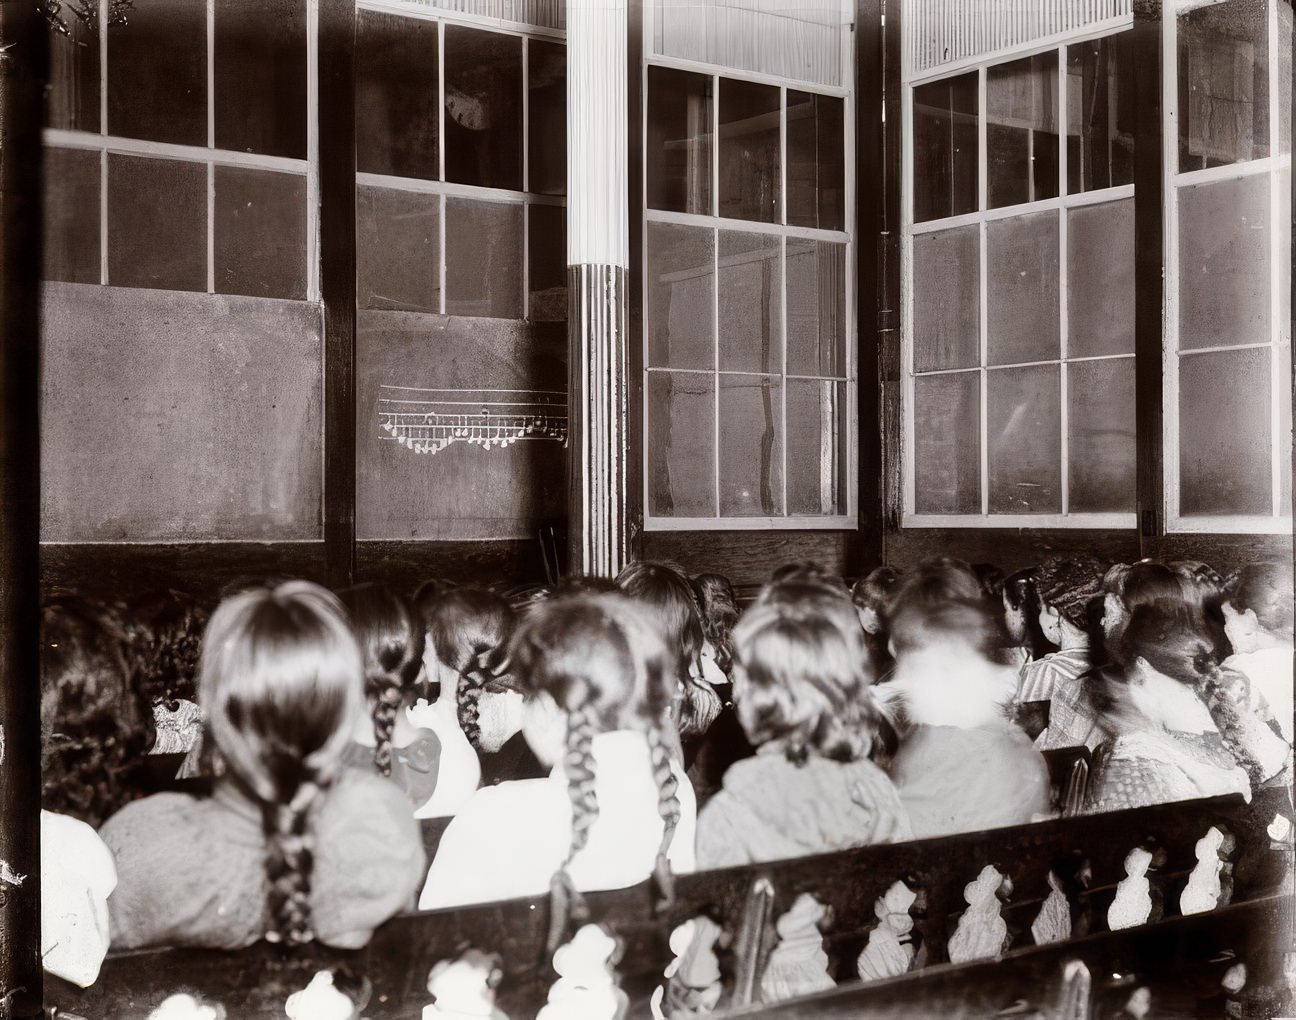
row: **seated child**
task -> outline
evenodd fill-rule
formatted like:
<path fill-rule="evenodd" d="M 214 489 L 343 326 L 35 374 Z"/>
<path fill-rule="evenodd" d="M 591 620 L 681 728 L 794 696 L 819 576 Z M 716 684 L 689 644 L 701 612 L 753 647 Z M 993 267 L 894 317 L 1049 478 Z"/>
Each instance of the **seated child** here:
<path fill-rule="evenodd" d="M 375 928 L 409 903 L 425 866 L 421 837 L 402 791 L 385 778 L 341 764 L 364 699 L 362 657 L 337 598 L 309 582 L 288 582 L 270 590 L 249 590 L 224 600 L 211 617 L 204 638 L 198 693 L 214 747 L 225 769 L 210 798 L 163 792 L 128 805 L 105 823 L 100 834 L 117 859 L 118 885 L 109 901 L 114 949 L 178 945 L 242 948 L 260 939 L 304 943 L 315 939 L 343 949 L 364 946 Z"/>
<path fill-rule="evenodd" d="M 425 632 L 408 601 L 381 584 L 365 584 L 343 591 L 338 595 L 348 610 L 348 617 L 364 658 L 367 711 L 356 718 L 352 740 L 343 758 L 347 766 L 368 767 L 393 780 L 406 793 L 415 809 L 430 801 L 437 785 L 441 744 L 433 730 L 417 727 L 410 721 L 408 710 L 414 703 L 423 667 Z"/>
<path fill-rule="evenodd" d="M 903 736 L 890 770 L 917 839 L 1021 824 L 1048 813 L 1050 785 L 1047 764 L 1026 735 L 1008 720 L 1008 709 L 1017 690 L 1017 669 L 1001 663 L 1002 634 L 983 598 L 905 599 L 902 594 L 891 611 L 892 646 L 897 659 L 896 678 L 884 687 L 896 689 L 911 729 Z"/>
<path fill-rule="evenodd" d="M 431 704 L 421 700 L 411 712 L 411 720 L 435 732 L 442 743 L 441 777 L 434 797 L 416 812 L 416 818 L 434 818 L 454 815 L 473 795 L 482 781 L 482 765 L 477 749 L 464 730 L 466 721 L 480 745 L 484 734 L 487 744 L 479 749 L 500 748 L 521 726 L 520 697 L 501 691 L 488 699 L 481 698 L 479 670 L 485 660 L 503 647 L 513 629 L 514 613 L 502 596 L 473 587 L 421 591 L 415 596 L 416 609 L 428 636 L 424 656 L 427 677 L 436 687 L 438 692 Z M 483 714 L 488 725 L 483 728 Z"/>
<path fill-rule="evenodd" d="M 900 582 L 901 576 L 897 569 L 887 566 L 879 566 L 855 583 L 850 593 L 866 636 L 869 652 L 871 671 L 877 682 L 887 680 L 895 664 L 888 649 L 889 637 L 886 619 L 887 606 Z"/>
<path fill-rule="evenodd" d="M 201 648 L 201 637 L 207 614 L 195 599 L 174 589 L 151 593 L 129 601 L 120 609 L 120 618 L 126 637 L 129 672 L 137 689 L 151 703 L 157 734 L 150 755 L 184 754 L 192 750 L 199 738 L 202 722 L 196 702 L 196 677 Z"/>
<path fill-rule="evenodd" d="M 1264 779 L 1261 767 L 1248 750 L 1240 715 L 1221 687 L 1222 675 L 1213 662 L 1214 642 L 1193 605 L 1176 597 L 1140 604 L 1120 626 L 1118 639 L 1108 645 L 1112 663 L 1086 685 L 1106 738 L 1097 753 L 1086 797 L 1086 811 L 1103 812 L 1237 792 L 1250 799 L 1252 781 Z"/>
<path fill-rule="evenodd" d="M 577 891 L 625 888 L 655 875 L 668 886 L 670 869 L 680 872 L 693 870 L 695 809 L 692 791 L 663 736 L 675 683 L 676 652 L 668 651 L 647 612 L 622 595 L 576 595 L 559 597 L 535 607 L 519 627 L 510 645 L 509 670 L 525 690 L 524 733 L 536 756 L 553 768 L 548 778 L 506 782 L 480 789 L 446 828 L 419 900 L 420 909 L 435 909 L 557 891 L 555 918 L 561 927 L 562 904 Z"/>
<path fill-rule="evenodd" d="M 1242 673 L 1250 682 L 1249 707 L 1263 716 L 1272 716 L 1289 746 L 1293 741 L 1293 578 L 1290 564 L 1265 563 L 1244 567 L 1233 591 L 1222 606 L 1227 633 L 1234 653 L 1224 662 L 1224 667 Z"/>
<path fill-rule="evenodd" d="M 732 765 L 724 775 L 723 788 L 703 807 L 698 820 L 698 865 L 706 869 L 801 856 L 910 837 L 908 818 L 887 775 L 867 758 L 880 719 L 869 692 L 867 667 L 860 655 L 863 632 L 851 601 L 828 588 L 817 588 L 789 598 L 789 584 L 750 608 L 735 630 L 735 692 L 738 718 L 758 753 Z"/>
<path fill-rule="evenodd" d="M 41 955 L 45 971 L 84 988 L 94 983 L 110 944 L 108 898 L 118 880 L 112 855 L 92 826 L 141 793 L 137 785 L 150 737 L 148 702 L 128 686 L 120 635 L 110 614 L 102 607 L 72 596 L 59 596 L 42 607 L 40 697 L 42 809 L 40 813 Z"/>

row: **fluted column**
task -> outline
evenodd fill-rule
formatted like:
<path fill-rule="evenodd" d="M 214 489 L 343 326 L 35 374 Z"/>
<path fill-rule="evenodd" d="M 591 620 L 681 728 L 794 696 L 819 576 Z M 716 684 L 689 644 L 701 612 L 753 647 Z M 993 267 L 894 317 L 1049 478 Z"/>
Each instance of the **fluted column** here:
<path fill-rule="evenodd" d="M 568 106 L 569 458 L 569 567 L 572 572 L 612 576 L 624 565 L 627 553 L 627 440 L 627 390 L 628 384 L 626 286 L 628 255 L 627 107 L 627 0 L 567 0 Z"/>

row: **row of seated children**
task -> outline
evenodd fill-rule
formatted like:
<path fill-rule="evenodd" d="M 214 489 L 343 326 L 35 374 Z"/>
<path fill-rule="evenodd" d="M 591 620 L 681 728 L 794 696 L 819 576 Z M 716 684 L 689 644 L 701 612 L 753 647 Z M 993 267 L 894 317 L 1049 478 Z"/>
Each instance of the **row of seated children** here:
<path fill-rule="evenodd" d="M 1291 578 L 1276 566 L 1248 567 L 1232 584 L 1149 562 L 1105 570 L 1090 561 L 1052 561 L 1012 579 L 943 559 L 900 573 L 882 567 L 849 591 L 842 580 L 808 564 L 781 568 L 741 616 L 729 584 L 715 574 L 693 579 L 668 563 L 635 563 L 615 582 L 574 578 L 517 606 L 488 591 L 429 583 L 410 601 L 378 585 L 332 594 L 303 581 L 241 591 L 224 600 L 205 625 L 196 685 L 214 791 L 139 796 L 138 774 L 153 730 L 130 639 L 77 599 L 52 602 L 46 613 L 42 685 L 44 824 L 63 827 L 42 880 L 81 896 L 46 899 L 46 968 L 75 982 L 92 983 L 105 949 L 168 945 L 244 946 L 262 938 L 358 947 L 393 913 L 550 893 L 556 934 L 580 893 L 655 880 L 668 896 L 671 874 L 1028 822 L 1053 812 L 1043 748 L 1073 739 L 1099 751 L 1087 808 L 1094 811 L 1238 791 L 1290 775 Z M 426 861 L 415 817 L 452 816 L 431 863 Z M 1023 707 L 1048 699 L 1048 729 L 1038 732 Z"/>

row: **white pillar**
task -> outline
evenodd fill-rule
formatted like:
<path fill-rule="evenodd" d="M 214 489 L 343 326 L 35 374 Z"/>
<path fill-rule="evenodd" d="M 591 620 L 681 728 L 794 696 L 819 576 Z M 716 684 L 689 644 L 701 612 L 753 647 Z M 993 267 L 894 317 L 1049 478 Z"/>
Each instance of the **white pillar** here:
<path fill-rule="evenodd" d="M 569 379 L 569 563 L 572 573 L 614 576 L 627 560 L 627 459 L 627 354 L 626 277 L 628 262 L 628 217 L 627 0 L 567 0 Z"/>

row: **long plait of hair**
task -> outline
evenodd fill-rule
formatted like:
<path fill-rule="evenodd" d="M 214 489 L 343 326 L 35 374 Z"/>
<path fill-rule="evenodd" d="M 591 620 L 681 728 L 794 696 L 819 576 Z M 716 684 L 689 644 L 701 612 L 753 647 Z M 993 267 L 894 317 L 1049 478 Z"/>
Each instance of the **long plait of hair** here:
<path fill-rule="evenodd" d="M 486 660 L 490 654 L 490 649 L 481 649 L 474 653 L 465 669 L 460 672 L 460 682 L 457 689 L 457 710 L 459 725 L 467 740 L 476 750 L 481 751 L 480 741 L 481 737 L 479 720 L 480 708 L 479 703 L 484 691 L 484 684 L 491 679 L 492 673 Z"/>
<path fill-rule="evenodd" d="M 376 766 L 383 776 L 390 776 L 393 756 L 392 739 L 398 711 L 404 701 L 399 678 L 384 672 L 373 672 L 365 677 L 366 694 L 372 706 L 373 730 L 375 739 L 374 760 Z"/>
<path fill-rule="evenodd" d="M 564 764 L 572 810 L 571 827 L 571 840 L 567 857 L 562 867 L 551 878 L 550 928 L 547 944 L 548 951 L 552 954 L 560 944 L 566 929 L 568 919 L 583 920 L 587 913 L 584 900 L 571 879 L 569 868 L 574 858 L 588 843 L 590 830 L 598 816 L 598 810 L 592 752 L 592 743 L 595 730 L 594 718 L 588 710 L 582 708 L 569 711 Z"/>
<path fill-rule="evenodd" d="M 265 937 L 267 941 L 304 945 L 315 938 L 311 923 L 310 895 L 314 860 L 312 840 L 308 827 L 310 808 L 321 791 L 316 782 L 302 782 L 290 804 L 262 803 L 262 812 L 267 844 L 265 866 L 268 888 L 269 925 Z"/>
<path fill-rule="evenodd" d="M 678 795 L 679 784 L 672 767 L 671 754 L 659 728 L 653 727 L 647 732 L 654 778 L 658 791 L 658 810 L 663 822 L 663 833 L 654 864 L 654 878 L 661 898 L 659 909 L 669 906 L 674 902 L 673 877 L 668 858 L 669 851 L 681 814 L 681 807 Z"/>
<path fill-rule="evenodd" d="M 1203 671 L 1197 682 L 1198 693 L 1205 703 L 1226 747 L 1238 764 L 1247 774 L 1253 786 L 1259 786 L 1266 778 L 1265 769 L 1249 748 L 1245 736 L 1243 719 L 1237 706 L 1229 694 L 1218 670 L 1212 667 Z"/>

